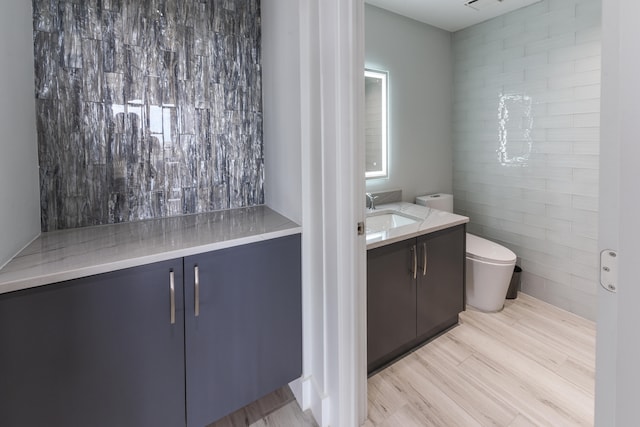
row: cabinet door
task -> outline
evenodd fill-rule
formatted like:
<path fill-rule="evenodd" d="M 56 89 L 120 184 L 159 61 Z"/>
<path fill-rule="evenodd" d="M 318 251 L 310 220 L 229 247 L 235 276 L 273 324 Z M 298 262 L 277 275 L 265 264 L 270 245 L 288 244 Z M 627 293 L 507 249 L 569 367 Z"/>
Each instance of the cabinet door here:
<path fill-rule="evenodd" d="M 465 231 L 464 226 L 458 226 L 418 238 L 419 264 L 417 298 L 417 336 L 436 333 L 457 322 L 457 316 L 464 308 L 464 298 L 465 238 Z M 426 248 L 426 270 L 424 267 L 425 255 Z"/>
<path fill-rule="evenodd" d="M 202 427 L 251 402 L 299 377 L 302 372 L 301 264 L 299 234 L 185 258 L 185 297 L 187 400 L 187 425 L 195 427 Z M 196 292 L 195 288 L 196 266 L 199 285 L 199 316 L 195 315 Z"/>
<path fill-rule="evenodd" d="M 37 288 L 0 295 L 0 424 L 8 426 L 113 427 L 165 426 L 170 427 L 185 425 L 184 382 L 184 344 L 182 259 L 83 278 Z M 170 323 L 170 270 L 174 273 L 175 299 L 175 324 Z"/>
<path fill-rule="evenodd" d="M 368 251 L 367 258 L 367 359 L 369 372 L 386 362 L 387 357 L 392 358 L 390 354 L 412 340 L 416 337 L 416 282 L 413 275 L 414 261 L 414 254 L 416 239 L 404 241 L 374 249 Z"/>

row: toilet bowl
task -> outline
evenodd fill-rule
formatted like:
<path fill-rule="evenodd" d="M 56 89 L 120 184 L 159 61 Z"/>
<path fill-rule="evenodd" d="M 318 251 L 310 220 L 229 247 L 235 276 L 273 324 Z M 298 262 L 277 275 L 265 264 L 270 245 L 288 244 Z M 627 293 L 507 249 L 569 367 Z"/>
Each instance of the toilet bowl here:
<path fill-rule="evenodd" d="M 489 312 L 499 311 L 503 308 L 505 299 L 513 272 L 517 256 L 510 250 L 496 243 L 480 237 L 467 233 L 466 240 L 466 300 L 467 304 L 479 310 Z"/>
<path fill-rule="evenodd" d="M 500 311 L 503 307 L 516 261 L 516 255 L 509 249 L 496 243 L 472 234 L 467 233 L 466 240 L 466 303 L 470 306 L 481 311 L 490 312 Z M 436 194 L 432 195 L 416 197 L 416 204 L 450 212 L 453 212 L 453 196 L 449 194 Z"/>

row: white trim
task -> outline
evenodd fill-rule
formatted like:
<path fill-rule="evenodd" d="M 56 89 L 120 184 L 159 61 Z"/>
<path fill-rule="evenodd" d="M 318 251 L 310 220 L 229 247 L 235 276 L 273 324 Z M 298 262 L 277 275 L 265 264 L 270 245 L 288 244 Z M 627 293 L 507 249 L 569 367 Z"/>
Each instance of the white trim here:
<path fill-rule="evenodd" d="M 637 17 L 640 12 L 640 3 L 632 0 L 604 0 L 603 5 L 601 129 L 598 250 L 613 249 L 618 251 L 618 272 L 617 293 L 612 293 L 598 286 L 597 340 L 596 345 L 596 391 L 595 426 L 625 426 L 637 424 L 637 386 L 640 381 L 640 368 L 637 363 L 640 356 L 640 342 L 637 338 L 637 325 L 640 320 L 637 302 L 640 297 L 636 267 L 640 254 L 637 220 L 640 213 L 640 200 L 637 196 L 637 184 L 640 179 L 640 170 L 637 163 L 640 156 L 637 133 L 637 123 L 640 110 L 637 101 L 640 94 L 640 83 L 637 78 L 640 68 L 640 58 L 637 54 L 637 41 L 640 36 L 640 28 L 637 24 Z"/>
<path fill-rule="evenodd" d="M 310 409 L 319 426 L 324 427 L 329 423 L 329 397 L 326 392 L 325 365 L 324 360 L 326 356 L 325 321 L 325 273 L 323 248 L 324 248 L 324 224 L 321 211 L 323 194 L 322 162 L 318 161 L 322 157 L 321 140 L 320 108 L 318 99 L 321 95 L 319 70 L 317 66 L 319 52 L 317 31 L 319 23 L 317 19 L 319 6 L 317 0 L 299 0 L 300 58 L 300 81 L 301 95 L 300 108 L 302 180 L 302 216 L 303 232 L 302 239 L 303 303 L 303 370 L 305 377 L 302 388 L 302 401 L 298 400 L 303 410 Z"/>
<path fill-rule="evenodd" d="M 329 417 L 330 400 L 328 395 L 323 392 L 312 376 L 307 376 L 296 380 L 289 384 L 289 386 L 301 408 L 304 411 L 310 410 L 317 422 L 320 424 L 320 420 L 327 420 Z"/>
<path fill-rule="evenodd" d="M 363 126 L 364 56 L 364 5 L 362 0 L 300 0 L 300 45 L 302 168 L 304 363 L 305 378 L 301 388 L 302 407 L 310 409 L 320 426 L 355 426 L 363 422 L 366 412 L 366 357 L 365 353 L 366 321 L 366 305 L 364 277 L 365 238 L 356 234 L 356 223 L 364 220 L 364 130 Z"/>
<path fill-rule="evenodd" d="M 609 249 L 620 249 L 620 226 L 619 222 L 620 202 L 620 182 L 621 152 L 620 99 L 623 93 L 620 86 L 620 6 L 618 0 L 604 0 L 603 4 L 602 17 L 602 49 L 601 114 L 599 167 L 600 171 L 599 186 L 599 201 L 598 250 Z M 596 335 L 595 410 L 595 426 L 618 426 L 617 413 L 617 402 L 618 328 L 618 310 L 620 297 L 616 293 L 611 293 L 598 286 Z"/>
<path fill-rule="evenodd" d="M 364 424 L 368 416 L 367 365 L 367 305 L 366 260 L 367 256 L 366 245 L 366 236 L 361 236 L 357 241 L 355 252 L 356 256 L 353 264 L 357 266 L 356 277 L 356 291 L 354 304 L 356 327 L 356 349 L 354 369 L 356 377 L 355 392 L 355 409 L 359 426 Z M 362 179 L 365 170 L 364 101 L 364 78 L 360 72 L 360 79 L 354 77 L 356 87 L 355 96 L 352 106 L 355 112 L 354 121 L 355 162 L 353 171 L 355 210 L 356 215 L 360 221 L 364 221 L 366 214 L 362 196 L 366 191 L 366 179 Z M 364 68 L 365 62 L 365 33 L 364 0 L 355 1 L 355 14 L 353 18 L 352 41 L 352 58 L 356 73 Z M 388 153 L 388 125 L 385 131 L 387 136 L 386 157 L 385 161 L 387 174 L 389 170 Z M 387 119 L 389 111 L 388 104 L 388 97 L 389 89 L 387 84 Z"/>

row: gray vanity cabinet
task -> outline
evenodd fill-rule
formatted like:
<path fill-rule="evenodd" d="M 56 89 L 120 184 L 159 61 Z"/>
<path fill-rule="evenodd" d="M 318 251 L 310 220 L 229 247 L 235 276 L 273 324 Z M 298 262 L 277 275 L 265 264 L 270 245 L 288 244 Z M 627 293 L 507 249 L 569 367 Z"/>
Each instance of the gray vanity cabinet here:
<path fill-rule="evenodd" d="M 417 336 L 426 338 L 436 334 L 458 322 L 458 315 L 464 308 L 465 242 L 466 238 L 464 226 L 459 226 L 418 237 L 417 242 L 419 261 L 417 292 Z"/>
<path fill-rule="evenodd" d="M 187 403 L 187 425 L 195 427 L 206 425 L 278 388 L 299 377 L 302 372 L 302 335 L 300 234 L 236 247 L 185 258 L 185 295 Z"/>
<path fill-rule="evenodd" d="M 416 338 L 416 281 L 412 274 L 413 252 L 416 244 L 414 238 L 367 251 L 367 350 L 368 370 L 370 371 L 389 355 L 411 341 Z"/>
<path fill-rule="evenodd" d="M 300 238 L 299 234 L 192 256 L 0 295 L 0 426 L 101 427 L 177 427 L 181 426 L 202 427 L 299 377 L 302 372 L 301 273 Z M 199 314 L 195 312 L 196 296 L 195 275 L 198 270 Z"/>
<path fill-rule="evenodd" d="M 184 424 L 184 399 L 185 389 L 184 366 L 184 333 L 182 258 L 0 295 L 0 425 L 7 426 L 123 427 L 156 426 L 176 427 Z M 171 300 L 170 277 L 173 273 L 175 305 L 174 323 L 171 323 Z"/>
<path fill-rule="evenodd" d="M 458 315 L 464 308 L 465 225 L 461 225 L 369 250 L 367 256 L 367 366 L 370 373 L 458 322 Z"/>

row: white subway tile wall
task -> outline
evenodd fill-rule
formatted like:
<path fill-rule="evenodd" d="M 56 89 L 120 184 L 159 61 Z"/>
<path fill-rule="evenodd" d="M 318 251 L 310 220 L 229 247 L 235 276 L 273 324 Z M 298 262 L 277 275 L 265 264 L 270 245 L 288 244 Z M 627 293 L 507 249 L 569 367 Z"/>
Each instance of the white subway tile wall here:
<path fill-rule="evenodd" d="M 595 320 L 598 273 L 597 233 L 601 43 L 601 0 L 545 0 L 541 2 L 453 34 L 454 64 L 454 191 L 456 212 L 470 216 L 469 231 L 499 242 L 514 250 L 523 269 L 522 291 L 587 318 Z"/>

